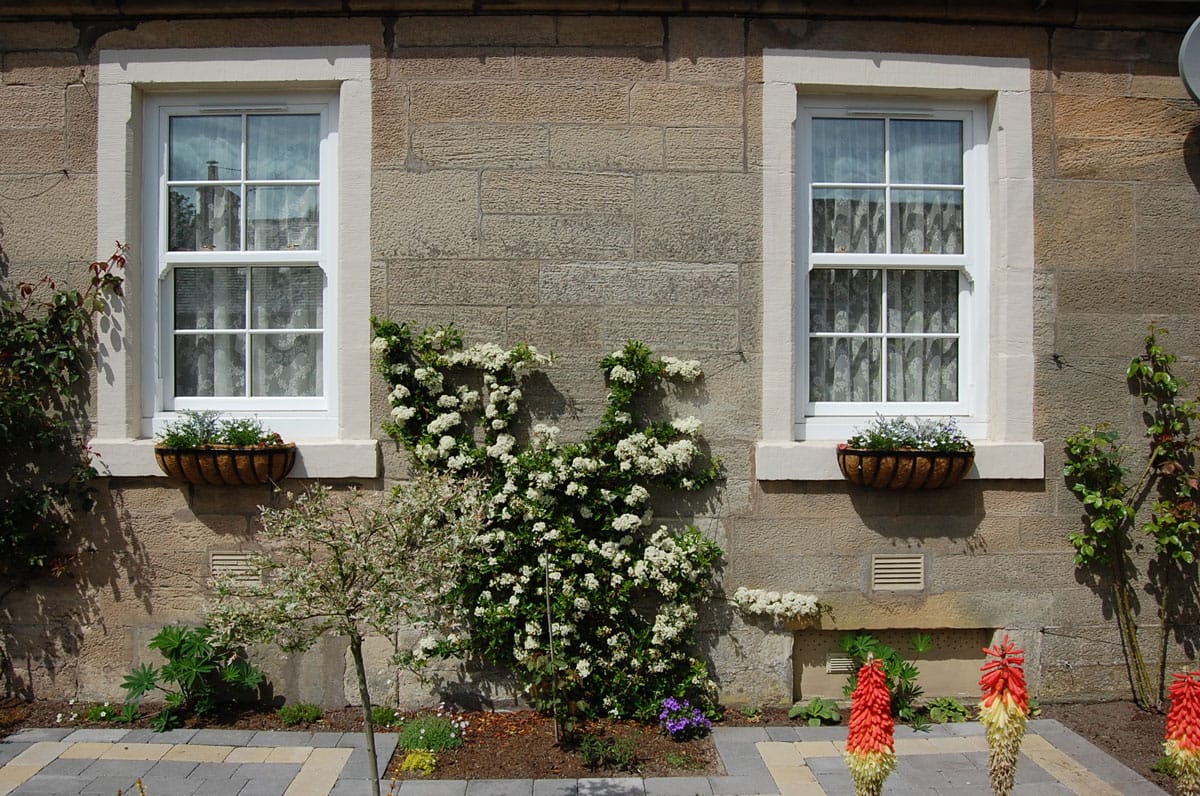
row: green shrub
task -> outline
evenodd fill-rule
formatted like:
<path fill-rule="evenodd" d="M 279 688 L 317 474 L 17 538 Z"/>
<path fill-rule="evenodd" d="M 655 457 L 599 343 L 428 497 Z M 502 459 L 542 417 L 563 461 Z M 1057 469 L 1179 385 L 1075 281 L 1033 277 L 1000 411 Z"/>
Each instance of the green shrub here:
<path fill-rule="evenodd" d="M 425 750 L 419 750 L 408 753 L 405 757 L 400 766 L 400 771 L 416 773 L 421 776 L 429 776 L 435 771 L 437 760 L 436 755 L 429 751 Z"/>
<path fill-rule="evenodd" d="M 315 704 L 301 702 L 296 704 L 285 705 L 278 710 L 278 715 L 282 723 L 287 726 L 291 726 L 314 723 L 320 719 L 322 714 L 321 709 Z"/>
<path fill-rule="evenodd" d="M 816 727 L 825 724 L 839 724 L 842 718 L 836 704 L 831 700 L 815 697 L 806 705 L 799 701 L 794 704 L 787 714 L 790 719 L 805 721 L 808 726 Z"/>
<path fill-rule="evenodd" d="M 181 410 L 179 419 L 166 425 L 158 438 L 158 443 L 166 447 L 179 449 L 196 448 L 217 445 L 229 445 L 245 447 L 264 445 L 280 445 L 282 441 L 278 434 L 267 430 L 257 418 L 223 418 L 220 412 L 212 410 Z"/>
<path fill-rule="evenodd" d="M 465 723 L 442 716 L 422 715 L 413 718 L 406 724 L 400 734 L 398 745 L 407 751 L 424 750 L 436 753 L 460 748 L 463 744 L 463 731 Z"/>
<path fill-rule="evenodd" d="M 637 767 L 637 743 L 635 738 L 611 739 L 585 732 L 580 739 L 578 749 L 585 767 L 591 770 L 606 768 L 614 768 L 621 771 L 635 771 Z"/>
<path fill-rule="evenodd" d="M 969 710 L 963 703 L 952 697 L 939 697 L 930 701 L 927 706 L 930 720 L 935 723 L 955 723 L 964 722 L 969 719 Z"/>
<path fill-rule="evenodd" d="M 372 707 L 372 722 L 376 727 L 385 728 L 395 728 L 400 726 L 405 722 L 400 712 L 393 708 L 384 706 Z"/>

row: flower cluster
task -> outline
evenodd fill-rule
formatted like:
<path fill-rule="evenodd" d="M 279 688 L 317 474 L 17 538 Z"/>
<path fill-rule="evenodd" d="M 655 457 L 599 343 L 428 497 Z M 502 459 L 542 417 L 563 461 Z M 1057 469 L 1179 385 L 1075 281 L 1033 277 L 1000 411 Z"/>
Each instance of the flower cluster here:
<path fill-rule="evenodd" d="M 881 796 L 884 782 L 896 765 L 894 726 L 890 706 L 891 699 L 882 660 L 871 658 L 863 665 L 858 674 L 858 682 L 852 695 L 851 716 L 845 754 L 845 759 L 855 785 L 855 796 Z"/>
<path fill-rule="evenodd" d="M 791 621 L 803 618 L 813 618 L 820 615 L 823 606 L 814 595 L 802 594 L 795 592 L 781 592 L 739 587 L 733 595 L 734 604 L 744 613 L 769 616 L 777 622 Z"/>
<path fill-rule="evenodd" d="M 688 700 L 681 700 L 672 696 L 663 700 L 662 709 L 658 716 L 660 724 L 666 734 L 676 741 L 682 741 L 706 736 L 711 729 L 712 724 L 702 710 L 692 706 Z"/>
<path fill-rule="evenodd" d="M 1006 796 L 1013 787 L 1021 741 L 1025 731 L 1029 712 L 1028 695 L 1023 669 L 1023 649 L 1016 648 L 1006 635 L 1002 643 L 984 649 L 986 657 L 980 682 L 982 697 L 980 704 L 980 722 L 985 726 L 989 749 L 989 771 L 993 792 L 998 796 Z"/>
<path fill-rule="evenodd" d="M 533 424 L 528 439 L 515 427 L 525 401 L 524 375 L 551 360 L 525 344 L 506 350 L 492 344 L 466 347 L 452 326 L 430 331 L 376 320 L 374 349 L 380 373 L 388 380 L 393 411 L 385 429 L 413 452 L 419 466 L 479 478 L 489 485 L 486 521 L 446 580 L 445 599 L 428 621 L 431 639 L 414 656 L 473 655 L 513 669 L 537 704 L 540 695 L 552 694 L 581 714 L 656 716 L 663 696 L 678 693 L 697 695 L 708 689 L 707 671 L 691 652 L 698 605 L 710 592 L 719 548 L 696 528 L 655 523 L 650 501 L 654 489 L 702 490 L 719 477 L 719 463 L 706 455 L 700 445 L 701 420 L 689 417 L 653 422 L 642 417 L 643 394 L 662 389 L 667 378 L 688 382 L 701 376 L 699 363 L 655 358 L 645 346 L 633 341 L 600 362 L 610 391 L 599 425 L 579 442 L 564 443 L 554 425 Z"/>
<path fill-rule="evenodd" d="M 870 424 L 850 437 L 846 444 L 849 448 L 875 450 L 914 450 L 944 452 L 972 451 L 974 446 L 958 427 L 953 418 L 909 420 L 903 416 L 888 418 L 877 416 Z"/>

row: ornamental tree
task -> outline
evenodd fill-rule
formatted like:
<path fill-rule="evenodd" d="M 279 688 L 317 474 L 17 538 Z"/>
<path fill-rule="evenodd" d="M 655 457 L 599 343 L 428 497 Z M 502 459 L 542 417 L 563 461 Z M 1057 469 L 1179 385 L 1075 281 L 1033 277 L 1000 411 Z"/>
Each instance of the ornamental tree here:
<path fill-rule="evenodd" d="M 390 386 L 390 416 L 383 428 L 408 447 L 418 468 L 478 477 L 488 485 L 483 532 L 470 542 L 448 578 L 453 584 L 442 607 L 456 620 L 457 641 L 432 637 L 412 654 L 477 657 L 512 669 L 539 708 L 553 710 L 557 718 L 609 714 L 654 718 L 666 696 L 706 697 L 709 686 L 706 667 L 691 654 L 698 605 L 709 593 L 720 549 L 696 528 L 653 524 L 652 490 L 701 491 L 718 477 L 720 465 L 700 448 L 698 419 L 649 420 L 643 413 L 647 398 L 701 377 L 699 363 L 657 356 L 635 341 L 600 361 L 609 389 L 604 413 L 596 427 L 576 443 L 559 442 L 559 429 L 543 425 L 518 431 L 526 374 L 552 361 L 524 343 L 507 350 L 491 343 L 466 347 L 454 327 L 421 330 L 376 320 L 373 346 L 379 370 Z"/>
<path fill-rule="evenodd" d="M 357 491 L 336 494 L 328 487 L 316 485 L 294 498 L 285 509 L 262 509 L 264 552 L 252 557 L 252 563 L 265 577 L 262 583 L 246 587 L 228 576 L 215 578 L 216 601 L 206 620 L 217 638 L 229 644 L 274 643 L 286 651 L 303 651 L 326 633 L 348 637 L 362 705 L 372 792 L 378 796 L 379 783 L 370 698 L 363 656 L 363 641 L 368 630 L 390 637 L 402 626 L 425 619 L 427 605 L 442 601 L 451 585 L 444 576 L 456 563 L 465 542 L 479 533 L 483 515 L 479 485 L 472 480 L 425 473 L 398 486 L 392 494 Z"/>
<path fill-rule="evenodd" d="M 1002 643 L 983 649 L 987 657 L 982 667 L 981 689 L 983 694 L 980 704 L 980 722 L 985 726 L 989 749 L 989 771 L 992 788 L 996 796 L 1007 796 L 1013 786 L 1021 741 L 1025 732 L 1029 713 L 1028 694 L 1023 671 L 1023 649 L 1016 648 L 1006 635 Z"/>
<path fill-rule="evenodd" d="M 896 765 L 894 737 L 894 724 L 891 713 L 891 698 L 882 662 L 872 657 L 859 669 L 857 685 L 851 697 L 851 714 L 845 755 L 845 759 L 855 785 L 855 796 L 881 796 L 884 782 Z"/>
<path fill-rule="evenodd" d="M 1171 705 L 1168 715 L 1164 747 L 1164 753 L 1168 758 L 1180 792 L 1186 796 L 1195 796 L 1200 793 L 1200 671 L 1175 674 L 1169 690 Z"/>

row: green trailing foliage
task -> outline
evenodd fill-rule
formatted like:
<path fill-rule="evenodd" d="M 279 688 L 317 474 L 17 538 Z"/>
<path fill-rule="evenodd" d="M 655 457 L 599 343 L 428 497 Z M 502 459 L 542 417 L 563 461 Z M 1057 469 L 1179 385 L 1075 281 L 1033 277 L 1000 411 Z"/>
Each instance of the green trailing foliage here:
<path fill-rule="evenodd" d="M 806 704 L 801 701 L 796 702 L 788 711 L 788 718 L 795 720 L 804 721 L 808 726 L 817 727 L 827 724 L 834 725 L 841 723 L 841 714 L 835 702 L 831 700 L 819 697 L 815 697 Z"/>
<path fill-rule="evenodd" d="M 84 385 L 96 338 L 95 318 L 107 312 L 111 298 L 121 295 L 126 249 L 121 244 L 107 261 L 91 263 L 85 286 L 81 290 L 62 286 L 49 278 L 12 285 L 0 281 L 0 449 L 5 453 L 0 459 L 0 583 L 13 586 L 39 570 L 63 571 L 70 559 L 56 546 L 70 525 L 75 512 L 91 510 L 93 499 L 89 483 L 95 476 L 94 455 L 84 442 L 87 397 Z"/>
<path fill-rule="evenodd" d="M 214 642 L 209 627 L 166 626 L 149 641 L 148 648 L 160 651 L 167 661 L 161 668 L 146 663 L 134 668 L 123 682 L 127 703 L 136 705 L 148 694 L 157 690 L 163 694 L 164 708 L 151 720 L 151 727 L 161 732 L 181 725 L 187 714 L 206 714 L 214 708 L 223 688 L 235 694 L 239 691 L 255 691 L 264 680 L 263 674 L 248 662 L 239 650 Z"/>
<path fill-rule="evenodd" d="M 1200 412 L 1196 401 L 1181 398 L 1187 384 L 1172 371 L 1177 358 L 1162 345 L 1167 330 L 1150 325 L 1142 353 L 1132 359 L 1125 375 L 1130 392 L 1142 403 L 1148 448 L 1132 479 L 1129 463 L 1135 452 L 1121 442 L 1118 432 L 1105 422 L 1085 426 L 1065 439 L 1064 477 L 1085 510 L 1085 526 L 1070 535 L 1077 566 L 1100 571 L 1111 583 L 1114 611 L 1128 660 L 1130 681 L 1135 701 L 1144 708 L 1155 709 L 1161 705 L 1165 679 L 1166 646 L 1176 612 L 1173 601 L 1180 589 L 1171 590 L 1172 581 L 1184 583 L 1184 593 L 1194 593 L 1196 547 L 1200 540 L 1200 476 L 1195 467 L 1200 441 L 1196 428 Z M 1128 555 L 1144 538 L 1152 543 L 1157 560 L 1151 569 L 1161 625 L 1156 678 L 1145 663 L 1138 631 L 1135 586 L 1137 571 Z M 1148 516 L 1140 526 L 1142 537 L 1136 537 L 1137 519 L 1153 494 Z"/>
<path fill-rule="evenodd" d="M 212 410 L 183 410 L 178 413 L 182 417 L 168 424 L 158 436 L 158 444 L 175 449 L 197 448 L 223 445 L 243 447 L 272 446 L 284 444 L 279 434 L 268 429 L 256 418 L 224 418 L 220 412 Z"/>

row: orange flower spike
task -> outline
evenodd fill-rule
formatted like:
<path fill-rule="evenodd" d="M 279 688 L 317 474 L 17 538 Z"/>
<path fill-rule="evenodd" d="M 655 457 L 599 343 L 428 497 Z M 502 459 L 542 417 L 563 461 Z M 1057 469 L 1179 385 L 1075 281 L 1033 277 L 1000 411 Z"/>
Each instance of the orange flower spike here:
<path fill-rule="evenodd" d="M 1175 674 L 1169 693 L 1171 705 L 1168 715 L 1164 751 L 1169 760 L 1180 792 L 1186 796 L 1197 796 L 1200 792 L 1200 670 L 1187 673 Z"/>
<path fill-rule="evenodd" d="M 858 674 L 858 683 L 852 695 L 851 712 L 845 759 L 855 785 L 856 796 L 881 796 L 884 782 L 896 765 L 894 746 L 894 724 L 891 714 L 891 697 L 881 662 L 872 658 L 863 665 Z"/>
<path fill-rule="evenodd" d="M 1024 659 L 1023 650 L 1015 646 L 1006 635 L 1002 643 L 983 650 L 987 657 L 981 669 L 982 675 L 980 682 L 982 693 L 979 711 L 980 722 L 985 726 L 989 749 L 989 772 L 993 791 L 996 796 L 1007 796 L 1013 787 L 1018 756 L 1029 713 L 1028 692 L 1023 670 Z"/>

